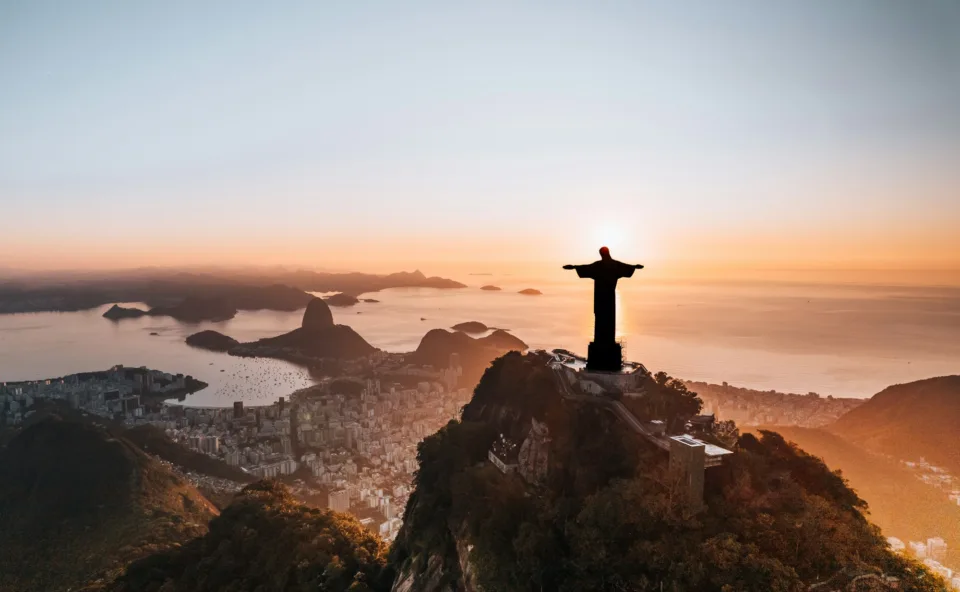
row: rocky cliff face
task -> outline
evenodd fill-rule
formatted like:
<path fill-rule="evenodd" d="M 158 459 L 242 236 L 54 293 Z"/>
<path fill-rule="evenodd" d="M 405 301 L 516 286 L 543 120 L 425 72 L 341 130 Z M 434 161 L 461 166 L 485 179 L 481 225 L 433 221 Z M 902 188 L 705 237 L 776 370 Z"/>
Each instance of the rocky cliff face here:
<path fill-rule="evenodd" d="M 546 480 L 549 463 L 549 446 L 551 441 L 548 427 L 545 422 L 540 422 L 535 418 L 531 418 L 531 427 L 526 438 L 521 445 L 518 457 L 518 470 L 521 476 L 529 483 L 542 483 Z"/>

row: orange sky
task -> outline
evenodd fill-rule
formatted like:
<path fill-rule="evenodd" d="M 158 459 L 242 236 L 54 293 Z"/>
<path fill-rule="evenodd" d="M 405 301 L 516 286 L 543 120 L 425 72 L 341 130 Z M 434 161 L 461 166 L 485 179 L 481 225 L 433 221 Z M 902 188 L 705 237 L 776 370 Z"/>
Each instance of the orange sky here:
<path fill-rule="evenodd" d="M 0 81 L 0 269 L 78 269 L 152 266 L 270 264 L 369 271 L 543 268 L 592 259 L 605 242 L 620 259 L 642 262 L 666 275 L 717 275 L 775 269 L 960 270 L 960 35 L 960 3 L 926 3 L 923 11 L 884 1 L 865 12 L 858 4 L 817 0 L 763 7 L 734 0 L 697 7 L 669 2 L 654 12 L 637 3 L 553 5 L 502 3 L 437 3 L 426 11 L 388 2 L 371 11 L 355 3 L 305 3 L 296 10 L 259 4 L 95 3 L 24 3 L 0 17 Z"/>

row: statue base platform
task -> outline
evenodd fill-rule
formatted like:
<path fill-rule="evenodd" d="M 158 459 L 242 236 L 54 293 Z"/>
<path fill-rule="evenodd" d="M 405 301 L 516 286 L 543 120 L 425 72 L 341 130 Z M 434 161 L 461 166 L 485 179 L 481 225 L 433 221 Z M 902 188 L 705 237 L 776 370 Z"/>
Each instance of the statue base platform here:
<path fill-rule="evenodd" d="M 601 343 L 591 342 L 588 347 L 588 357 L 586 369 L 593 372 L 621 372 L 623 368 L 623 359 L 622 348 L 620 344 L 615 342 L 605 343 Z"/>

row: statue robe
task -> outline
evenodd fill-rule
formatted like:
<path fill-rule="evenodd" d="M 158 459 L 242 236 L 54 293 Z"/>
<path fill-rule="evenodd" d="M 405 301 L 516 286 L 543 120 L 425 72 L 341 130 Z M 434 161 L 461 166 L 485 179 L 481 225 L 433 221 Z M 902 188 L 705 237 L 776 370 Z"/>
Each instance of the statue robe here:
<path fill-rule="evenodd" d="M 636 267 L 613 259 L 600 260 L 590 264 L 574 266 L 579 278 L 586 278 L 594 280 L 594 313 L 595 317 L 594 336 L 594 342 L 598 344 L 610 344 L 615 343 L 616 322 L 616 298 L 615 293 L 618 279 L 632 277 Z"/>

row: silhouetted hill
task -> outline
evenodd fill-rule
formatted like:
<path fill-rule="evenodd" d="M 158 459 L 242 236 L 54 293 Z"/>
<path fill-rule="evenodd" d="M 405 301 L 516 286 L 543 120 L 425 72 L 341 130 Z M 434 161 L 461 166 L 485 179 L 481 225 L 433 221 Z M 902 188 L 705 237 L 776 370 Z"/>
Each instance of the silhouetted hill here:
<path fill-rule="evenodd" d="M 213 330 L 205 330 L 188 336 L 185 341 L 189 345 L 204 349 L 215 351 L 227 351 L 240 344 L 237 340 Z"/>
<path fill-rule="evenodd" d="M 684 504 L 679 482 L 668 468 L 664 452 L 625 427 L 604 405 L 564 397 L 544 354 L 508 353 L 486 370 L 459 422 L 453 421 L 418 445 L 419 467 L 401 530 L 391 550 L 391 566 L 397 571 L 394 592 L 431 592 L 478 589 L 503 591 L 544 590 L 802 591 L 819 582 L 849 582 L 853 575 L 871 573 L 899 577 L 902 590 L 942 590 L 942 583 L 913 562 L 891 553 L 876 528 L 862 516 L 863 501 L 820 461 L 771 433 L 741 436 L 722 465 L 707 470 L 703 510 Z M 494 442 L 504 450 L 519 450 L 518 473 L 504 474 L 486 459 Z M 679 382 L 663 376 L 661 398 L 668 398 Z"/>
<path fill-rule="evenodd" d="M 301 327 L 307 330 L 320 330 L 328 328 L 334 325 L 332 313 L 326 302 L 318 298 L 312 298 L 307 305 L 304 314 Z"/>
<path fill-rule="evenodd" d="M 538 295 L 542 295 L 542 292 L 539 290 L 531 288 L 527 288 L 529 289 L 524 289 L 519 291 L 518 293 L 524 295 L 532 295 L 536 296 Z"/>
<path fill-rule="evenodd" d="M 483 323 L 476 321 L 467 321 L 469 322 L 458 323 L 451 327 L 453 330 L 460 331 L 467 333 L 485 333 L 489 328 Z"/>
<path fill-rule="evenodd" d="M 240 591 L 307 591 L 354 592 L 388 590 L 389 583 L 384 581 L 386 545 L 351 516 L 326 510 L 311 509 L 295 501 L 285 487 L 276 482 L 264 481 L 246 487 L 221 514 L 210 522 L 209 533 L 178 548 L 163 552 L 134 563 L 112 588 L 116 592 L 164 591 L 175 590 L 201 592 Z"/>
<path fill-rule="evenodd" d="M 265 338 L 249 344 L 244 344 L 243 348 L 262 349 L 290 349 L 307 356 L 318 358 L 341 358 L 348 359 L 366 356 L 376 350 L 350 327 L 345 325 L 335 325 L 326 329 L 314 330 L 309 330 L 301 328 L 276 337 Z"/>
<path fill-rule="evenodd" d="M 458 331 L 451 332 L 441 329 L 434 329 L 427 332 L 422 339 L 417 349 L 410 357 L 411 361 L 418 364 L 431 365 L 437 368 L 446 368 L 449 364 L 451 353 L 459 353 L 461 366 L 463 370 L 462 384 L 474 384 L 482 374 L 485 368 L 497 357 L 510 350 L 526 350 L 528 345 L 505 331 L 499 330 L 486 337 L 477 339 Z"/>
<path fill-rule="evenodd" d="M 813 455 L 820 457 L 831 469 L 841 471 L 852 489 L 869 504 L 870 519 L 882 529 L 884 536 L 895 536 L 904 540 L 925 540 L 932 536 L 942 536 L 948 544 L 948 565 L 960 564 L 960 506 L 950 500 L 944 491 L 923 483 L 917 476 L 897 461 L 885 456 L 868 452 L 835 434 L 822 429 L 778 426 L 772 429 Z"/>
<path fill-rule="evenodd" d="M 109 580 L 130 561 L 186 541 L 205 532 L 207 523 L 217 510 L 193 488 L 127 440 L 91 424 L 48 417 L 22 430 L 0 453 L 0 589 L 14 591 L 68 590 L 97 579 Z"/>
<path fill-rule="evenodd" d="M 501 329 L 497 329 L 490 334 L 477 340 L 481 345 L 505 351 L 523 351 L 528 349 L 528 345 L 520 339 L 506 331 Z"/>
<path fill-rule="evenodd" d="M 960 474 L 960 446 L 953 445 L 960 425 L 960 376 L 945 376 L 888 387 L 862 405 L 840 417 L 835 423 L 829 426 L 829 430 L 869 450 L 908 460 L 916 460 L 922 457 L 932 463 L 946 468 L 955 475 Z"/>
<path fill-rule="evenodd" d="M 500 291 L 503 289 L 499 287 L 494 285 L 485 285 L 480 288 L 480 289 L 486 291 Z"/>
<path fill-rule="evenodd" d="M 230 352 L 239 355 L 249 355 L 290 359 L 294 361 L 305 361 L 321 358 L 351 359 L 368 355 L 377 350 L 347 325 L 334 325 L 332 314 L 326 302 L 318 298 L 312 298 L 306 308 L 301 327 L 285 334 L 273 337 L 265 338 L 233 348 Z"/>
<path fill-rule="evenodd" d="M 112 320 L 117 320 L 131 318 L 138 318 L 147 315 L 149 312 L 136 308 L 126 308 L 115 304 L 102 315 L 105 318 Z"/>
<path fill-rule="evenodd" d="M 359 299 L 349 294 L 339 293 L 327 297 L 324 299 L 330 306 L 347 307 L 352 306 L 358 303 Z"/>
<path fill-rule="evenodd" d="M 232 319 L 238 311 L 227 298 L 221 297 L 204 298 L 200 297 L 188 297 L 176 305 L 156 307 L 151 309 L 148 314 L 152 316 L 169 316 L 181 321 L 197 323 L 204 321 L 220 321 Z"/>
<path fill-rule="evenodd" d="M 292 272 L 281 276 L 284 282 L 308 291 L 321 292 L 338 292 L 355 295 L 391 288 L 406 287 L 425 287 L 443 289 L 452 289 L 465 288 L 465 284 L 445 278 L 434 276 L 429 277 L 418 270 L 411 272 L 400 272 L 382 275 L 359 273 L 334 273 L 303 271 Z"/>

